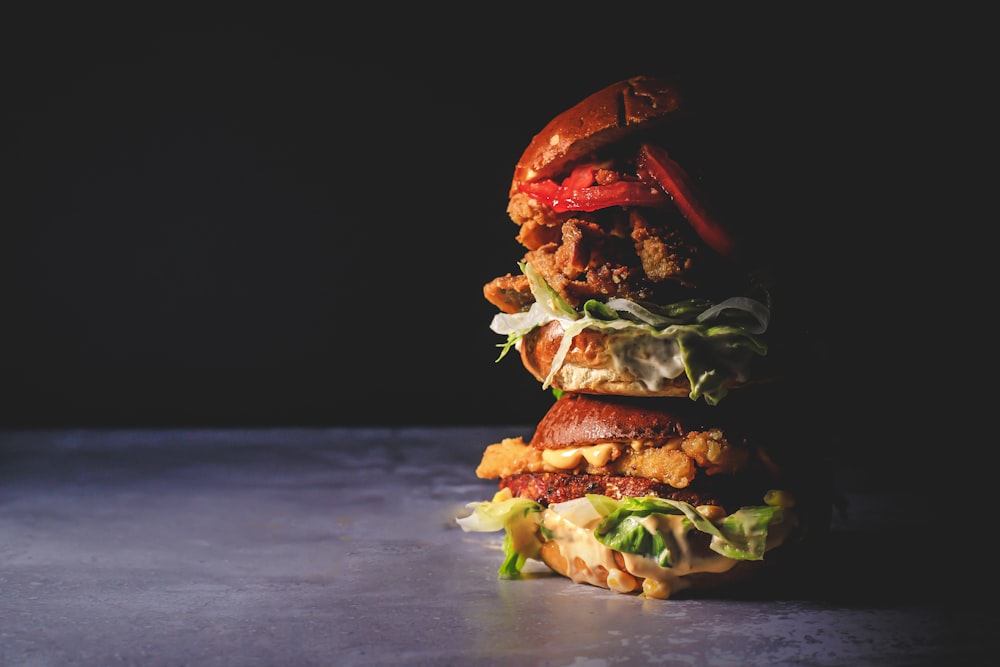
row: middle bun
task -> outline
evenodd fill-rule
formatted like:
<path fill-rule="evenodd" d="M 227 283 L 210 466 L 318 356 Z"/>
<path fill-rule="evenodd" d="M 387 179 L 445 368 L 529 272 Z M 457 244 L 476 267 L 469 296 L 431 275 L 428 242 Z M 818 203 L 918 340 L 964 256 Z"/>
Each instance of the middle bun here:
<path fill-rule="evenodd" d="M 575 334 L 563 359 L 554 370 L 553 365 L 565 333 L 559 321 L 553 321 L 528 332 L 520 341 L 520 354 L 524 367 L 538 380 L 562 391 L 642 397 L 687 397 L 691 391 L 691 385 L 682 367 L 675 369 L 677 375 L 668 378 L 661 373 L 642 373 L 638 363 L 631 368 L 615 358 L 619 343 L 623 346 L 636 336 L 612 331 L 585 329 Z"/>
<path fill-rule="evenodd" d="M 538 381 L 562 391 L 570 392 L 638 397 L 690 397 L 693 387 L 681 362 L 675 365 L 664 361 L 671 355 L 651 353 L 652 348 L 665 348 L 676 344 L 668 339 L 622 331 L 587 328 L 575 333 L 561 362 L 556 360 L 566 332 L 559 321 L 555 320 L 525 333 L 519 344 L 519 351 L 523 365 Z M 743 376 L 733 375 L 722 383 L 727 390 L 744 386 L 747 381 Z"/>
<path fill-rule="evenodd" d="M 553 404 L 539 424 L 530 443 L 532 447 L 543 449 L 560 449 L 606 442 L 643 442 L 660 443 L 684 436 L 688 431 L 701 426 L 695 419 L 697 415 L 695 404 L 679 403 L 676 407 L 685 409 L 686 418 L 677 410 L 669 410 L 663 402 L 637 401 L 622 397 L 597 397 L 574 393 L 568 393 Z"/>

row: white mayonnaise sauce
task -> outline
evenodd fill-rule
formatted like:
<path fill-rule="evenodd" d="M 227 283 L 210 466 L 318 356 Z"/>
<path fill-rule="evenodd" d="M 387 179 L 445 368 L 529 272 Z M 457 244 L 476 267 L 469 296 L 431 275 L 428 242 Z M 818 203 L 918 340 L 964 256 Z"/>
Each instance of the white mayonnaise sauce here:
<path fill-rule="evenodd" d="M 617 336 L 612 338 L 609 351 L 616 371 L 633 375 L 651 391 L 660 390 L 668 381 L 676 378 L 685 372 L 680 346 L 674 338 L 660 338 L 648 336 Z"/>

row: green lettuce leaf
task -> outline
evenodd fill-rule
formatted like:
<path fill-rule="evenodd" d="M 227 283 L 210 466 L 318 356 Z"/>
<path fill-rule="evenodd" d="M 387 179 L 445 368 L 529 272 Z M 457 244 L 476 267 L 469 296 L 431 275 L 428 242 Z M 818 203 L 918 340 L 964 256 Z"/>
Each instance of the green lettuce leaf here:
<path fill-rule="evenodd" d="M 604 518 L 595 531 L 596 540 L 610 548 L 651 558 L 666 567 L 670 567 L 677 548 L 672 536 L 658 532 L 653 534 L 641 523 L 642 519 L 654 514 L 683 516 L 692 529 L 711 535 L 710 548 L 720 554 L 738 560 L 759 560 L 763 558 L 769 526 L 783 521 L 783 512 L 780 507 L 765 505 L 743 508 L 729 515 L 717 524 L 704 517 L 691 504 L 660 498 L 626 498 L 618 501 L 602 496 L 587 495 L 587 497 Z"/>
<path fill-rule="evenodd" d="M 504 558 L 498 572 L 501 577 L 516 577 L 529 559 L 540 559 L 541 542 L 538 536 L 542 506 L 534 501 L 512 497 L 508 489 L 497 493 L 493 500 L 467 504 L 467 508 L 473 510 L 469 515 L 456 519 L 459 526 L 466 532 L 493 532 L 504 529 L 505 534 L 502 546 Z"/>

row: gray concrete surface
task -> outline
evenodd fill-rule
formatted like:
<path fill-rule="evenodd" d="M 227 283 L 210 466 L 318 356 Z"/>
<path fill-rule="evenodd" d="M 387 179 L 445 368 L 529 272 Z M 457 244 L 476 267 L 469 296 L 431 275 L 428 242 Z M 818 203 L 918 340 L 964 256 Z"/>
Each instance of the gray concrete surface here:
<path fill-rule="evenodd" d="M 829 557 L 769 591 L 726 598 L 649 600 L 574 584 L 534 568 L 522 580 L 498 580 L 500 534 L 464 534 L 453 522 L 467 503 L 490 497 L 496 485 L 475 478 L 473 471 L 484 446 L 504 436 L 528 432 L 514 428 L 382 429 L 0 432 L 0 665 L 550 665 L 590 667 L 631 664 L 694 665 L 858 665 L 973 664 L 996 650 L 997 611 L 962 605 L 948 595 L 947 568 L 936 567 L 903 517 L 911 499 L 895 502 L 849 479 L 845 491 L 854 511 L 850 522 L 835 521 Z M 922 561 L 910 566 L 895 557 L 901 550 Z"/>

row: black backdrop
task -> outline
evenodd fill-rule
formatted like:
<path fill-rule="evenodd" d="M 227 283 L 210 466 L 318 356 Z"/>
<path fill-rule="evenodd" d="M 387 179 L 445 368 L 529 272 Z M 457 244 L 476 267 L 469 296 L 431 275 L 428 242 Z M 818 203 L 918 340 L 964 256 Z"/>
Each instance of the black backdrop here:
<path fill-rule="evenodd" d="M 717 153 L 744 215 L 775 233 L 804 326 L 826 339 L 804 363 L 816 366 L 816 379 L 802 388 L 824 404 L 879 406 L 881 393 L 858 388 L 859 366 L 894 363 L 874 336 L 884 303 L 897 299 L 899 277 L 878 271 L 895 223 L 885 221 L 872 185 L 889 186 L 884 162 L 904 134 L 889 122 L 907 79 L 915 74 L 885 38 L 888 22 L 815 12 L 809 16 L 754 12 L 656 13 L 606 19 L 590 15 L 574 18 L 523 8 L 512 14 L 439 17 L 427 6 L 406 15 L 371 7 L 358 14 L 173 16 L 85 13 L 14 17 L 4 27 L 3 218 L 0 351 L 1 427 L 138 426 L 506 424 L 534 423 L 550 399 L 513 357 L 495 364 L 499 338 L 487 328 L 495 310 L 482 298 L 482 284 L 512 269 L 522 253 L 504 209 L 512 166 L 531 137 L 552 115 L 601 86 L 642 71 L 663 72 L 685 82 L 710 104 Z"/>

